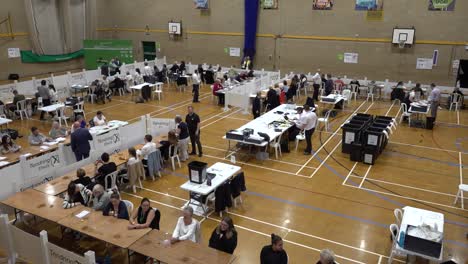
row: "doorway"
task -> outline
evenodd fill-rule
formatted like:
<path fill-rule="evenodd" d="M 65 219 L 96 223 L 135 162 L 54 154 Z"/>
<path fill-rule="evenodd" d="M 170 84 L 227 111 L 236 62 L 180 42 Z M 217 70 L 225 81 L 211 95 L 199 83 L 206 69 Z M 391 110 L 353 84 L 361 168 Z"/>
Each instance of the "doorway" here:
<path fill-rule="evenodd" d="M 143 59 L 148 61 L 153 60 L 156 58 L 156 43 L 153 41 L 142 41 L 143 51 Z"/>
<path fill-rule="evenodd" d="M 460 60 L 460 63 L 457 78 L 460 82 L 460 88 L 468 88 L 468 60 Z"/>

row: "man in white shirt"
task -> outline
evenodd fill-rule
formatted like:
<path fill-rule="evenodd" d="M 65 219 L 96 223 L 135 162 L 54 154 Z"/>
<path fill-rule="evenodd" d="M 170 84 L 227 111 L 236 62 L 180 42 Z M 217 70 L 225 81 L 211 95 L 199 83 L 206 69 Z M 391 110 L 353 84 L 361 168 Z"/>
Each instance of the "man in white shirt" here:
<path fill-rule="evenodd" d="M 94 126 L 103 126 L 107 124 L 106 118 L 103 114 L 102 111 L 97 111 L 96 115 L 93 119 Z"/>
<path fill-rule="evenodd" d="M 153 71 L 151 67 L 149 66 L 147 62 L 144 62 L 144 66 L 143 73 L 144 76 L 149 76 L 153 75 Z"/>
<path fill-rule="evenodd" d="M 193 91 L 192 89 L 193 98 L 193 102 L 196 103 L 200 102 L 199 99 L 200 80 L 200 78 L 198 74 L 198 70 L 196 69 L 192 75 Z"/>
<path fill-rule="evenodd" d="M 142 157 L 142 162 L 145 168 L 145 172 L 147 175 L 149 174 L 147 166 L 148 162 L 148 155 L 151 153 L 156 151 L 157 147 L 157 145 L 151 140 L 153 139 L 151 135 L 147 134 L 146 136 L 145 134 L 144 141 L 145 143 L 141 150 L 137 151 L 137 154 Z"/>
<path fill-rule="evenodd" d="M 303 105 L 304 111 L 303 115 L 307 117 L 305 119 L 304 117 L 305 123 L 304 128 L 303 128 L 305 132 L 305 138 L 307 146 L 304 152 L 304 155 L 310 155 L 312 151 L 312 136 L 315 130 L 316 125 L 317 121 L 317 115 L 312 111 L 311 110 L 309 105 Z"/>
<path fill-rule="evenodd" d="M 314 91 L 313 96 L 314 101 L 318 101 L 318 98 L 320 86 L 322 82 L 321 76 L 319 71 L 315 73 L 315 74 L 312 78 Z"/>
<path fill-rule="evenodd" d="M 434 118 L 434 122 L 435 121 L 437 114 L 438 109 L 440 100 L 440 96 L 441 92 L 439 88 L 433 83 L 431 85 L 432 90 L 428 99 L 428 100 L 430 103 L 431 116 Z"/>

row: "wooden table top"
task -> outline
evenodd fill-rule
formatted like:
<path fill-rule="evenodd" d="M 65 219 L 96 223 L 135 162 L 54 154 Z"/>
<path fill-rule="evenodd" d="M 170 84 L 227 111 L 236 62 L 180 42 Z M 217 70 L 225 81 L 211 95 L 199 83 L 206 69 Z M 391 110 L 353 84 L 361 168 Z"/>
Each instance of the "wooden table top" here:
<path fill-rule="evenodd" d="M 76 171 L 73 171 L 68 173 L 49 182 L 40 185 L 33 188 L 36 190 L 49 195 L 58 195 L 65 192 L 67 189 L 69 182 L 78 179 L 76 175 Z M 94 164 L 89 164 L 81 168 L 85 170 L 87 176 L 91 178 L 94 178 Z"/>
<path fill-rule="evenodd" d="M 81 212 L 83 208 L 77 210 L 72 210 L 75 212 L 60 220 L 58 223 L 63 226 L 87 235 L 125 249 L 134 243 L 146 234 L 152 230 L 150 228 L 144 229 L 128 230 L 129 220 L 118 219 L 112 216 L 103 216 L 101 211 L 95 211 L 90 208 L 84 209 L 91 212 L 85 217 L 81 219 L 75 216 L 77 214 Z"/>
<path fill-rule="evenodd" d="M 2 203 L 9 206 L 32 214 L 51 221 L 56 222 L 69 216 L 74 210 L 67 210 L 62 208 L 63 199 L 56 196 L 51 196 L 33 189 L 29 189 L 22 192 L 15 193 L 17 194 L 11 196 L 7 199 L 2 201 Z M 79 206 L 75 208 L 78 210 L 85 207 Z"/>
<path fill-rule="evenodd" d="M 235 258 L 234 256 L 191 241 L 181 241 L 169 246 L 164 245 L 163 240 L 170 239 L 171 235 L 158 230 L 153 230 L 147 234 L 129 247 L 129 249 L 141 254 L 158 260 L 165 263 L 178 264 L 227 264 L 232 263 Z"/>

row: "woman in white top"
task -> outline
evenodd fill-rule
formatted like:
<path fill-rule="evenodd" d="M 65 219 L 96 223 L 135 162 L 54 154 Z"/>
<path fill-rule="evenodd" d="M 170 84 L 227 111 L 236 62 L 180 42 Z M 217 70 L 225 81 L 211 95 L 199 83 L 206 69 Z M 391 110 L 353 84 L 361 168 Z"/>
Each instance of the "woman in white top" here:
<path fill-rule="evenodd" d="M 170 242 L 173 244 L 180 241 L 186 240 L 190 240 L 196 243 L 198 242 L 197 239 L 199 224 L 197 220 L 193 218 L 193 210 L 191 206 L 186 206 L 183 210 L 183 216 L 178 219 L 177 224 L 175 228 Z"/>
<path fill-rule="evenodd" d="M 137 156 L 137 153 L 134 147 L 130 147 L 128 150 L 129 156 L 129 158 L 127 162 L 127 166 L 130 166 L 139 162 L 140 161 Z"/>
<path fill-rule="evenodd" d="M 139 68 L 137 68 L 136 70 L 135 68 L 134 80 L 137 85 L 140 84 L 142 84 L 144 82 L 143 77 L 141 73 Z"/>
<path fill-rule="evenodd" d="M 96 115 L 93 119 L 94 126 L 103 126 L 107 124 L 106 119 L 106 118 L 101 111 L 97 111 Z"/>
<path fill-rule="evenodd" d="M 56 90 L 53 84 L 49 84 L 49 89 L 50 99 L 51 103 L 54 103 L 58 101 L 58 95 Z"/>

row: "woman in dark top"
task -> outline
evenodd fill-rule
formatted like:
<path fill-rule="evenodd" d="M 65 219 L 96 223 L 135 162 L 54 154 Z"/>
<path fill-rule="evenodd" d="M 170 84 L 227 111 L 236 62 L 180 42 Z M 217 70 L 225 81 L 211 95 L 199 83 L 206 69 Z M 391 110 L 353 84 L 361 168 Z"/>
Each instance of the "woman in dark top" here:
<path fill-rule="evenodd" d="M 128 229 L 141 229 L 148 228 L 155 229 L 159 230 L 160 214 L 159 210 L 151 208 L 150 202 L 148 198 L 143 198 L 140 205 L 137 210 L 134 210 L 130 219 L 130 224 Z"/>
<path fill-rule="evenodd" d="M 266 245 L 268 246 L 263 247 L 260 255 L 260 264 L 287 264 L 288 262 L 288 256 L 286 252 L 283 248 L 283 242 L 282 238 L 274 234 L 271 234 L 271 245 Z"/>
<path fill-rule="evenodd" d="M 86 187 L 92 183 L 90 177 L 86 176 L 86 173 L 84 169 L 80 168 L 76 170 L 77 176 L 77 178 L 79 178 L 74 181 L 75 184 L 81 184 Z M 90 189 L 92 189 L 91 187 Z"/>
<path fill-rule="evenodd" d="M 231 254 L 233 253 L 237 245 L 237 233 L 234 227 L 232 219 L 226 215 L 220 223 L 217 228 L 213 231 L 209 241 L 209 247 Z"/>
<path fill-rule="evenodd" d="M 120 195 L 115 191 L 111 194 L 110 199 L 110 203 L 104 208 L 103 213 L 104 216 L 113 216 L 118 218 L 119 219 L 124 219 L 129 220 L 129 215 L 126 204 L 120 199 Z"/>

